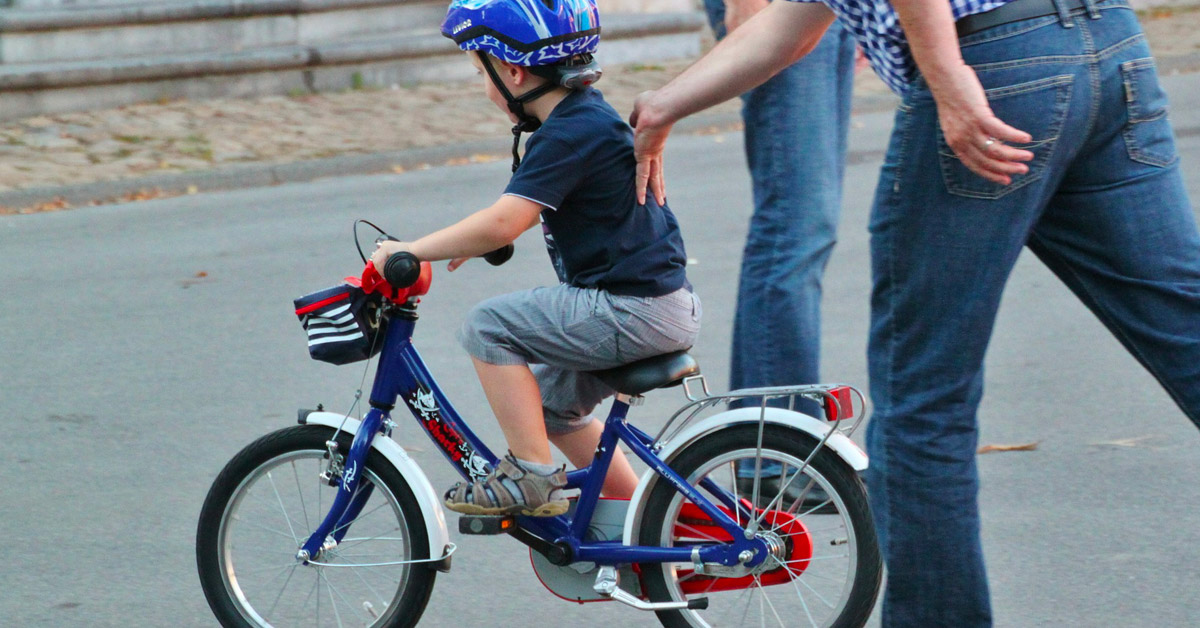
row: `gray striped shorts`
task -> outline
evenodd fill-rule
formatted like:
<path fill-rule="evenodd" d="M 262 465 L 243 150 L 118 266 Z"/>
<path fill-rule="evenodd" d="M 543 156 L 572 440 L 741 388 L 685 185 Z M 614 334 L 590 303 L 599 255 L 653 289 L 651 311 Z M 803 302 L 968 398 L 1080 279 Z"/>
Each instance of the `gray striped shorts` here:
<path fill-rule="evenodd" d="M 657 355 L 690 348 L 697 339 L 702 311 L 699 299 L 687 287 L 660 297 L 617 296 L 601 290 L 559 285 L 502 295 L 483 301 L 471 310 L 457 338 L 473 357 L 493 365 L 529 365 L 540 387 L 547 429 L 552 434 L 566 434 L 587 426 L 596 405 L 615 392 L 586 371 L 607 369 Z"/>

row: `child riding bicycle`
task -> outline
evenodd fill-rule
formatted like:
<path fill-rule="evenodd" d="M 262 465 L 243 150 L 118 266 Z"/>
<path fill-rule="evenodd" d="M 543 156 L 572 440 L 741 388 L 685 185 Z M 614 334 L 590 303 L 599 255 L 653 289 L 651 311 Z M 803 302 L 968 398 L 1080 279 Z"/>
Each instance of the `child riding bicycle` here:
<path fill-rule="evenodd" d="M 553 516 L 567 511 L 565 471 L 552 463 L 550 441 L 578 468 L 590 464 L 603 427 L 590 412 L 614 391 L 588 373 L 691 347 L 698 333 L 701 311 L 685 272 L 686 257 L 679 227 L 670 209 L 649 197 L 644 205 L 635 201 L 633 131 L 591 85 L 602 73 L 592 57 L 599 41 L 600 28 L 595 0 L 453 0 L 441 31 L 456 42 L 486 79 L 485 94 L 514 121 L 514 173 L 498 201 L 450 226 L 411 242 L 383 242 L 371 258 L 381 273 L 389 254 L 405 251 L 424 261 L 448 260 L 451 272 L 467 259 L 503 247 L 540 222 L 550 257 L 561 284 L 494 297 L 474 307 L 459 333 L 511 451 L 483 481 L 457 484 L 445 494 L 445 506 L 460 513 Z M 616 452 L 603 487 L 607 496 L 630 497 L 638 480 L 621 451 Z M 516 154 L 522 132 L 531 132 L 523 161 Z"/>

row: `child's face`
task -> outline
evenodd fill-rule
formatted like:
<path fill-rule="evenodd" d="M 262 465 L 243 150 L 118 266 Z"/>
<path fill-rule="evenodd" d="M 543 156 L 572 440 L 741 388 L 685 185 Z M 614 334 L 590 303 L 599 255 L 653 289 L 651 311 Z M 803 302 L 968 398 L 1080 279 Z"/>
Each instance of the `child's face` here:
<path fill-rule="evenodd" d="M 482 78 L 487 96 L 500 110 L 504 112 L 513 123 L 518 123 L 516 116 L 509 110 L 507 102 L 504 97 L 496 87 L 483 65 L 480 56 L 472 51 L 468 54 L 477 72 Z M 514 67 L 494 59 L 489 59 L 500 78 L 504 82 L 510 93 L 519 93 L 518 84 L 514 76 Z"/>

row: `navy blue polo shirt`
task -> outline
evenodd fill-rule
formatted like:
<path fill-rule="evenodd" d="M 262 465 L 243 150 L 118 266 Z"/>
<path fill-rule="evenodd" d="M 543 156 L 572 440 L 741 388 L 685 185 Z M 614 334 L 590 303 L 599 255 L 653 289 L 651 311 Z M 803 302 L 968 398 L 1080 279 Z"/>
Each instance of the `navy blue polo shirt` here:
<path fill-rule="evenodd" d="M 663 296 L 687 285 L 685 270 L 686 256 L 678 223 L 668 207 L 658 205 L 650 194 L 645 204 L 637 204 L 635 192 L 635 164 L 632 130 L 595 88 L 586 88 L 567 95 L 527 141 L 525 155 L 504 193 L 525 198 L 546 207 L 540 214 L 547 246 L 560 281 L 576 287 L 599 288 L 615 294 L 634 296 Z"/>

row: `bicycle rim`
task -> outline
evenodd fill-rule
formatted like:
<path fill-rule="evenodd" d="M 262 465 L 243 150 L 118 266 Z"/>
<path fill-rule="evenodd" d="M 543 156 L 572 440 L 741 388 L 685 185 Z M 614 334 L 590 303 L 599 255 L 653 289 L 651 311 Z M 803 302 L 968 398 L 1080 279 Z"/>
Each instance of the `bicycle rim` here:
<path fill-rule="evenodd" d="M 326 465 L 324 450 L 297 450 L 278 455 L 253 470 L 234 491 L 222 518 L 218 547 L 221 576 L 239 614 L 252 625 L 281 627 L 363 626 L 378 627 L 391 625 L 412 570 L 413 550 L 408 523 L 397 497 L 368 465 L 357 490 L 373 486 L 370 498 L 338 546 L 323 551 L 315 564 L 303 564 L 295 559 L 299 548 L 324 517 L 338 489 L 318 477 Z"/>

